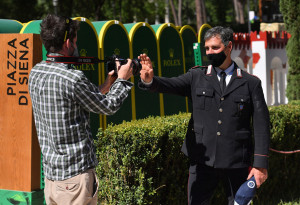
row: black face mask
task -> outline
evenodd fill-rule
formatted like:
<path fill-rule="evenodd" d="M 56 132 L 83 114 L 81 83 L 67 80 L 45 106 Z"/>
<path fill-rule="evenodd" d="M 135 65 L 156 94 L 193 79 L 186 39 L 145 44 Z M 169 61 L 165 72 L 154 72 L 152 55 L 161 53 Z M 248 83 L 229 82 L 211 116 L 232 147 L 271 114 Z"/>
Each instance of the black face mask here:
<path fill-rule="evenodd" d="M 212 66 L 217 67 L 218 67 L 223 64 L 223 63 L 225 60 L 227 56 L 225 55 L 224 50 L 219 53 L 211 54 L 209 54 L 207 55 L 209 60 L 210 60 Z"/>

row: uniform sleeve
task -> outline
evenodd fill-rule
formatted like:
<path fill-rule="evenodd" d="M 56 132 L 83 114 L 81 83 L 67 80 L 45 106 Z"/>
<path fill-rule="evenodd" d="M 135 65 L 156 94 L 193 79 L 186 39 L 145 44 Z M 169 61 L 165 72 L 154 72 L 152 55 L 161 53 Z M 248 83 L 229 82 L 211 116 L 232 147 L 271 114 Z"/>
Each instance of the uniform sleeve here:
<path fill-rule="evenodd" d="M 138 85 L 140 89 L 147 90 L 154 92 L 173 94 L 177 95 L 190 97 L 191 93 L 191 91 L 192 71 L 191 73 L 190 71 L 185 74 L 181 75 L 177 77 L 168 78 L 166 77 L 158 77 L 156 76 L 154 77 L 151 85 L 146 85 L 140 80 Z"/>
<path fill-rule="evenodd" d="M 264 168 L 268 168 L 268 158 L 270 139 L 270 122 L 269 111 L 265 101 L 263 91 L 261 86 L 261 82 L 259 79 L 259 81 L 254 88 L 253 93 L 252 91 L 253 109 L 253 118 L 254 138 L 255 142 L 254 153 L 254 158 L 253 167 Z"/>
<path fill-rule="evenodd" d="M 133 86 L 131 82 L 121 79 L 116 80 L 111 87 L 109 92 L 105 95 L 100 92 L 97 86 L 92 83 L 83 75 L 80 80 L 77 81 L 74 86 L 74 97 L 75 101 L 79 103 L 85 110 L 99 114 L 111 115 L 118 111 L 124 101 L 128 95 L 128 93 Z"/>

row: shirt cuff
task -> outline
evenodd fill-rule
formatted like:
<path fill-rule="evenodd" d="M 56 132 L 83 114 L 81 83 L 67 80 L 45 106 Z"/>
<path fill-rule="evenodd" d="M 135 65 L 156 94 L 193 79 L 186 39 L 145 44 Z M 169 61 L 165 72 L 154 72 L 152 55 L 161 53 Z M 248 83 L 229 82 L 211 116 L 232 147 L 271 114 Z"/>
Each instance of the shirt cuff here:
<path fill-rule="evenodd" d="M 125 87 L 129 87 L 129 88 L 133 87 L 134 84 L 131 82 L 127 80 L 121 78 L 117 78 L 113 84 L 111 85 L 110 89 L 111 89 L 113 85 L 119 82 L 123 84 Z"/>
<path fill-rule="evenodd" d="M 153 80 L 152 78 L 151 82 L 147 83 L 148 82 L 144 82 L 141 78 L 141 82 L 147 87 L 150 87 L 152 85 L 153 81 Z"/>

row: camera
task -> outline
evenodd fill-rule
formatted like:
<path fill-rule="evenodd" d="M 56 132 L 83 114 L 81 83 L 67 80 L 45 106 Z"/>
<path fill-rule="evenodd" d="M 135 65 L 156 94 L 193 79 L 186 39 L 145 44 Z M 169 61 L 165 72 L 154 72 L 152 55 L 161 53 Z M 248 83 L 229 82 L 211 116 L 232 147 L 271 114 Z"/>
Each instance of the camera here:
<path fill-rule="evenodd" d="M 108 73 L 109 72 L 113 70 L 114 70 L 114 75 L 117 76 L 118 70 L 116 63 L 116 61 L 119 61 L 120 63 L 120 65 L 125 65 L 127 63 L 127 59 L 125 59 L 119 56 L 114 54 L 114 55 L 105 58 L 106 69 Z M 132 59 L 132 64 L 131 62 L 132 70 L 132 74 L 136 76 L 139 75 L 140 71 L 142 68 L 142 66 L 139 59 Z"/>

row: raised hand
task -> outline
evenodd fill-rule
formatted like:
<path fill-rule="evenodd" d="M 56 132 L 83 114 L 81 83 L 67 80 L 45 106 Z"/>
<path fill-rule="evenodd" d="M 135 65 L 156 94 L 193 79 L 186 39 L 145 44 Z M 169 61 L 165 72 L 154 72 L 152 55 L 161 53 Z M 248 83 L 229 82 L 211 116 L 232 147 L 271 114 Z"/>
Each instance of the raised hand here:
<path fill-rule="evenodd" d="M 140 62 L 142 66 L 142 68 L 140 72 L 140 77 L 145 83 L 149 83 L 153 81 L 152 80 L 154 76 L 153 70 L 152 63 L 149 57 L 145 54 L 141 54 L 138 58 L 141 60 Z"/>

